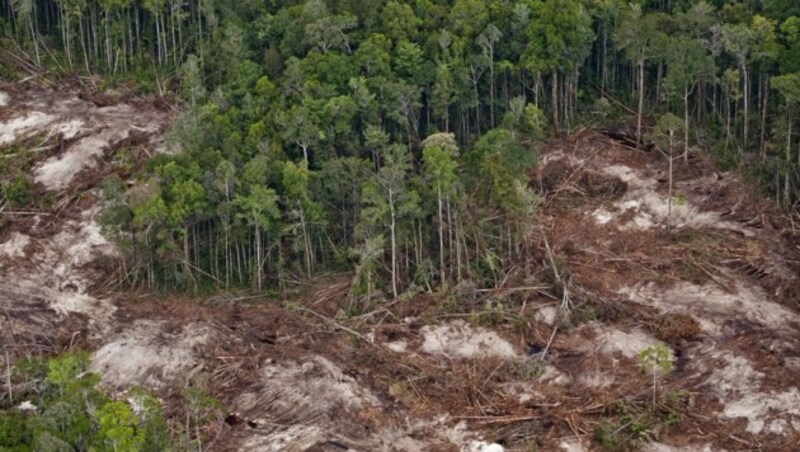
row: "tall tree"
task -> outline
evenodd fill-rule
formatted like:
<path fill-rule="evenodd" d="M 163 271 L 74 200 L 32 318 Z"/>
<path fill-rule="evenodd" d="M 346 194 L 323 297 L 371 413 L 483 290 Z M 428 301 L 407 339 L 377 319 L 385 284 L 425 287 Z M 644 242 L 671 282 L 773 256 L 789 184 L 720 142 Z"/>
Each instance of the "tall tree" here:
<path fill-rule="evenodd" d="M 722 42 L 725 50 L 733 56 L 742 75 L 742 89 L 744 104 L 744 120 L 742 128 L 743 132 L 743 152 L 747 148 L 749 141 L 748 137 L 749 123 L 749 103 L 750 81 L 749 63 L 750 53 L 754 43 L 754 37 L 752 31 L 747 25 L 739 23 L 735 24 L 726 23 L 722 27 Z"/>
<path fill-rule="evenodd" d="M 615 34 L 615 38 L 618 47 L 629 61 L 636 66 L 638 75 L 638 101 L 636 134 L 637 142 L 640 146 L 642 142 L 642 126 L 645 92 L 645 63 L 656 55 L 658 48 L 659 37 L 658 17 L 653 14 L 644 14 L 640 5 L 631 3 L 623 12 Z"/>
<path fill-rule="evenodd" d="M 670 113 L 668 113 L 659 118 L 652 132 L 651 136 L 654 142 L 659 146 L 658 149 L 668 161 L 668 219 L 671 219 L 673 191 L 673 166 L 675 158 L 674 153 L 676 147 L 680 145 L 680 130 L 683 125 L 681 119 Z"/>
<path fill-rule="evenodd" d="M 561 99 L 565 106 L 575 95 L 573 88 L 576 81 L 579 68 L 588 54 L 594 35 L 591 28 L 591 17 L 579 1 L 571 0 L 559 0 L 551 1 L 533 0 L 532 5 L 532 18 L 528 30 L 528 45 L 523 58 L 528 69 L 538 73 L 551 72 L 551 104 L 553 125 L 557 132 L 560 128 L 559 115 L 558 75 L 562 74 L 569 88 L 567 92 L 569 99 Z"/>
<path fill-rule="evenodd" d="M 398 234 L 398 224 L 403 217 L 417 209 L 418 197 L 409 187 L 408 175 L 411 169 L 411 155 L 407 147 L 395 144 L 388 146 L 384 153 L 383 165 L 380 169 L 364 186 L 362 220 L 369 224 L 382 226 L 389 230 L 391 261 L 390 266 L 392 294 L 396 298 L 399 293 L 399 256 L 397 240 Z"/>
<path fill-rule="evenodd" d="M 664 82 L 669 92 L 682 100 L 684 113 L 683 137 L 684 155 L 685 162 L 688 162 L 689 140 L 689 103 L 691 94 L 701 80 L 714 81 L 716 69 L 712 56 L 700 40 L 684 35 L 678 35 L 670 38 L 667 56 L 667 75 Z"/>
<path fill-rule="evenodd" d="M 476 42 L 481 48 L 485 59 L 488 61 L 490 73 L 490 114 L 491 128 L 495 127 L 495 110 L 496 106 L 495 95 L 495 46 L 502 36 L 501 32 L 495 25 L 490 23 L 482 33 L 477 37 Z"/>
<path fill-rule="evenodd" d="M 282 176 L 282 182 L 285 192 L 286 204 L 289 209 L 289 218 L 295 222 L 288 224 L 288 230 L 299 239 L 304 259 L 306 273 L 307 277 L 311 277 L 314 269 L 315 259 L 311 231 L 312 226 L 319 222 L 321 214 L 319 205 L 311 199 L 311 194 L 309 185 L 312 174 L 308 169 L 307 162 L 303 161 L 299 164 L 289 161 L 284 164 Z"/>
<path fill-rule="evenodd" d="M 792 152 L 792 142 L 793 124 L 796 120 L 798 107 L 800 107 L 800 72 L 774 77 L 772 80 L 772 86 L 780 92 L 785 102 L 786 117 L 787 123 L 785 157 L 785 163 L 786 167 L 785 172 L 783 196 L 784 200 L 784 205 L 788 207 L 792 204 L 791 175 L 794 171 L 796 178 L 796 170 L 800 167 L 800 152 L 798 152 L 798 162 L 794 165 L 791 158 Z M 792 172 L 790 168 L 795 168 Z"/>
<path fill-rule="evenodd" d="M 440 133 L 429 136 L 423 143 L 423 153 L 424 173 L 429 183 L 435 192 L 436 196 L 439 243 L 439 262 L 440 284 L 444 284 L 447 280 L 445 261 L 445 236 L 444 232 L 445 216 L 445 206 L 450 204 L 450 198 L 453 193 L 454 186 L 457 179 L 457 171 L 458 147 L 453 134 L 447 133 Z"/>

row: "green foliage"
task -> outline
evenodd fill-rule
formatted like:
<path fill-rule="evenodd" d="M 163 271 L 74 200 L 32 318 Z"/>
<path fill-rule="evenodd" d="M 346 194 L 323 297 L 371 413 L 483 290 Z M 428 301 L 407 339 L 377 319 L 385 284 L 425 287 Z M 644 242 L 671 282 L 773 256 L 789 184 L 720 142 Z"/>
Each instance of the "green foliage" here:
<path fill-rule="evenodd" d="M 161 413 L 160 403 L 151 395 L 142 390 L 132 389 L 132 396 L 142 408 L 136 415 L 127 402 L 112 400 L 98 388 L 99 376 L 87 372 L 90 356 L 84 351 L 75 351 L 45 360 L 34 358 L 27 358 L 17 363 L 14 369 L 14 377 L 25 383 L 26 392 L 14 393 L 21 400 L 27 400 L 34 405 L 35 411 L 23 412 L 14 407 L 0 405 L 0 450 L 9 451 L 43 450 L 50 451 L 98 450 L 132 451 L 147 450 L 168 450 L 170 443 L 167 426 Z"/>
<path fill-rule="evenodd" d="M 668 374 L 672 369 L 672 363 L 669 349 L 663 344 L 657 344 L 649 347 L 641 351 L 637 356 L 641 366 L 644 371 L 649 373 L 656 372 L 654 373 Z"/>
<path fill-rule="evenodd" d="M 17 174 L 10 180 L 2 183 L 0 187 L 0 192 L 4 198 L 8 200 L 13 206 L 18 207 L 26 206 L 29 201 L 29 186 L 27 178 L 24 174 Z"/>
<path fill-rule="evenodd" d="M 678 425 L 683 420 L 682 412 L 686 410 L 687 398 L 683 393 L 668 392 L 664 398 L 665 409 L 626 400 L 618 400 L 608 414 L 615 416 L 614 420 L 609 420 L 598 425 L 595 430 L 595 437 L 605 451 L 624 451 L 639 450 L 644 442 L 656 440 L 669 429 Z"/>
<path fill-rule="evenodd" d="M 87 352 L 78 351 L 80 352 L 69 353 L 57 358 L 54 358 L 48 361 L 46 378 L 48 382 L 62 388 L 74 380 L 77 376 L 85 371 L 89 363 L 89 356 Z"/>
<path fill-rule="evenodd" d="M 637 356 L 640 366 L 642 370 L 651 374 L 653 383 L 653 406 L 655 406 L 657 401 L 657 389 L 659 377 L 669 374 L 672 370 L 672 357 L 670 351 L 665 344 L 659 344 L 651 346 L 641 351 Z"/>
<path fill-rule="evenodd" d="M 107 403 L 97 411 L 94 416 L 99 426 L 95 441 L 114 451 L 137 451 L 141 449 L 145 441 L 145 432 L 139 428 L 140 421 L 134 414 L 126 403 L 117 401 Z"/>
<path fill-rule="evenodd" d="M 588 55 L 589 49 L 594 37 L 591 26 L 591 18 L 581 2 L 575 1 L 548 1 L 536 0 L 531 3 L 532 18 L 528 30 L 528 46 L 525 57 L 526 66 L 535 71 L 546 72 L 556 70 L 563 70 L 567 71 L 578 65 Z"/>
<path fill-rule="evenodd" d="M 31 440 L 30 435 L 31 435 L 25 415 L 22 413 L 10 411 L 2 411 L 0 414 L 0 448 L 13 452 L 28 450 L 25 444 L 30 444 Z"/>
<path fill-rule="evenodd" d="M 600 444 L 603 449 L 608 451 L 617 452 L 628 451 L 631 447 L 626 442 L 618 433 L 615 425 L 601 424 L 595 428 L 595 438 Z"/>
<path fill-rule="evenodd" d="M 546 117 L 559 129 L 577 130 L 588 120 L 598 127 L 626 126 L 635 109 L 638 139 L 646 132 L 663 149 L 698 150 L 707 144 L 721 163 L 733 169 L 755 151 L 760 156 L 753 172 L 787 209 L 800 199 L 797 75 L 800 71 L 800 13 L 791 1 L 735 2 L 640 2 L 567 0 L 414 2 L 395 0 L 380 2 L 243 2 L 223 6 L 211 0 L 122 2 L 92 0 L 63 4 L 64 8 L 35 8 L 37 1 L 14 1 L 0 39 L 11 39 L 36 62 L 54 72 L 104 73 L 98 87 L 126 87 L 134 94 L 144 85 L 184 107 L 167 134 L 170 153 L 153 157 L 139 175 L 123 151 L 115 163 L 123 178 L 137 179 L 131 189 L 121 180 L 105 180 L 106 203 L 100 222 L 125 253 L 128 283 L 155 289 L 190 289 L 239 286 L 286 290 L 286 282 L 326 271 L 356 270 L 356 293 L 380 294 L 387 284 L 431 290 L 467 279 L 488 283 L 527 257 L 517 246 L 533 225 L 529 218 L 540 201 L 530 181 L 540 144 L 551 135 Z M 0 159 L 3 198 L 20 207 L 30 202 L 24 174 L 40 155 L 27 139 L 3 151 L 9 158 Z M 661 118 L 652 129 L 645 118 Z"/>
<path fill-rule="evenodd" d="M 683 141 L 683 131 L 684 125 L 683 120 L 679 118 L 671 113 L 667 113 L 659 118 L 650 135 L 651 140 L 669 153 L 673 152 L 678 144 Z"/>

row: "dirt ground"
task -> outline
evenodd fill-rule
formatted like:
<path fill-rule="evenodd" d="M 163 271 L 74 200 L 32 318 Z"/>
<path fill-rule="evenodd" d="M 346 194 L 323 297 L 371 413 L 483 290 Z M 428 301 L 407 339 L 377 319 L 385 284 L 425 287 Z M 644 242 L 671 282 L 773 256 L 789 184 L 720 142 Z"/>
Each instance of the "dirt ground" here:
<path fill-rule="evenodd" d="M 707 159 L 697 156 L 676 165 L 676 194 L 667 196 L 666 162 L 658 152 L 632 151 L 597 131 L 584 130 L 546 145 L 530 183 L 545 199 L 532 222 L 542 227 L 528 239 L 529 266 L 522 270 L 527 282 L 469 295 L 470 303 L 449 302 L 424 294 L 381 304 L 354 318 L 337 315 L 347 305 L 349 274 L 320 277 L 303 295 L 285 301 L 243 293 L 221 294 L 202 300 L 119 290 L 111 285 L 116 250 L 97 225 L 97 187 L 121 148 L 142 160 L 164 148 L 162 134 L 169 117 L 151 101 L 94 103 L 76 92 L 29 92 L 10 86 L 0 90 L 0 147 L 35 138 L 46 145 L 29 176 L 41 192 L 57 193 L 51 208 L 25 216 L 0 212 L 0 346 L 0 364 L 30 354 L 51 355 L 74 346 L 93 351 L 92 368 L 110 390 L 122 397 L 131 386 L 149 387 L 161 396 L 166 412 L 180 423 L 182 388 L 203 387 L 224 406 L 220 415 L 205 426 L 206 450 L 406 450 L 480 451 L 521 450 L 586 451 L 630 447 L 649 451 L 800 450 L 800 316 L 798 312 L 800 241 L 792 218 L 778 212 L 736 174 L 717 171 Z M 652 376 L 640 370 L 638 353 L 657 344 L 666 347 L 672 370 L 659 378 L 659 406 L 651 408 Z M 545 238 L 560 266 L 565 285 L 554 291 Z M 562 309 L 564 292 L 573 303 L 569 314 Z"/>

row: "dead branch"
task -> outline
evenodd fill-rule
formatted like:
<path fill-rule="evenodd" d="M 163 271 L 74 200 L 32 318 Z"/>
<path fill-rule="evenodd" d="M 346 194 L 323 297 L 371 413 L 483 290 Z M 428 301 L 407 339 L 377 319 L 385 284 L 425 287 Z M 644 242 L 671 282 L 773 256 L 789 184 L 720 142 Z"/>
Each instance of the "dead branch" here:
<path fill-rule="evenodd" d="M 634 115 L 637 115 L 638 113 L 611 95 L 601 88 L 602 87 L 597 86 L 597 88 L 603 96 L 607 98 L 621 107 L 628 112 Z"/>
<path fill-rule="evenodd" d="M 500 417 L 496 416 L 460 416 L 454 417 L 454 419 L 463 420 L 472 420 L 487 425 L 509 424 L 540 419 L 542 417 L 537 415 L 535 416 L 518 416 L 512 417 L 504 416 Z"/>
<path fill-rule="evenodd" d="M 547 344 L 545 348 L 542 352 L 541 360 L 544 361 L 555 336 L 558 330 L 558 326 L 556 325 L 553 330 L 551 334 Z"/>
<path fill-rule="evenodd" d="M 38 215 L 49 216 L 52 214 L 44 212 L 28 211 L 0 211 L 0 214 L 7 215 L 30 216 Z"/>
<path fill-rule="evenodd" d="M 549 289 L 545 286 L 527 286 L 525 287 L 503 288 L 495 288 L 477 289 L 476 292 L 483 293 L 508 293 L 528 291 L 538 292 Z"/>
<path fill-rule="evenodd" d="M 296 308 L 301 311 L 307 312 L 311 314 L 344 331 L 354 335 L 358 337 L 368 343 L 374 345 L 379 346 L 368 338 L 360 333 L 333 320 L 310 309 L 303 307 Z"/>

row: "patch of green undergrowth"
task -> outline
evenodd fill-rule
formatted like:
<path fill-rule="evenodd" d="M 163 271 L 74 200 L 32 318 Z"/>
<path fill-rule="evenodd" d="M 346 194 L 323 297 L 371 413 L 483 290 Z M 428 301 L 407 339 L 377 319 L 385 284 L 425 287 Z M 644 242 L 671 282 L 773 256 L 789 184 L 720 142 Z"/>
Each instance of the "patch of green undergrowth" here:
<path fill-rule="evenodd" d="M 610 409 L 610 417 L 595 428 L 595 438 L 604 450 L 618 452 L 637 450 L 646 440 L 656 440 L 667 431 L 681 423 L 688 405 L 689 397 L 687 393 L 680 391 L 666 391 L 658 398 L 658 402 L 655 406 L 649 401 L 639 401 L 619 400 Z"/>
<path fill-rule="evenodd" d="M 139 389 L 132 391 L 129 398 L 132 402 L 112 399 L 98 387 L 99 377 L 95 374 L 88 372 L 89 353 L 79 351 L 64 354 L 50 359 L 28 358 L 21 360 L 12 370 L 12 380 L 15 390 L 0 401 L 0 451 L 26 451 L 30 450 L 53 451 L 118 451 L 167 450 L 170 444 L 167 426 L 162 414 L 160 402 L 149 392 Z"/>

